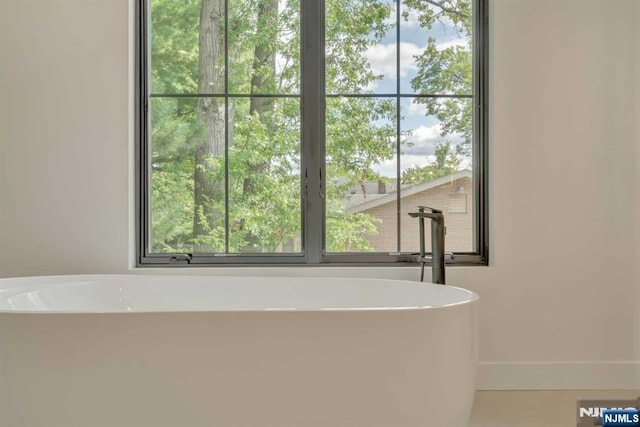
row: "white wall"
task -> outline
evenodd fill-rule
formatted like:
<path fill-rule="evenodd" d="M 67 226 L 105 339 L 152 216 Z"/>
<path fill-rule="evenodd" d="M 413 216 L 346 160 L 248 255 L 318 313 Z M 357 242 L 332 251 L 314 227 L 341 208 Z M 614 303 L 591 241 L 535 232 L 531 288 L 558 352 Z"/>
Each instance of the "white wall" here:
<path fill-rule="evenodd" d="M 464 279 L 485 296 L 485 332 L 482 336 L 483 360 L 516 363 L 504 387 L 519 381 L 577 387 L 580 380 L 601 375 L 603 384 L 619 374 L 619 381 L 638 387 L 638 365 L 611 362 L 634 360 L 635 301 L 632 297 L 636 284 L 634 227 L 638 213 L 633 202 L 635 184 L 633 131 L 634 45 L 632 2 L 621 1 L 547 0 L 503 0 L 493 2 L 493 115 L 493 204 L 495 267 L 480 284 L 471 274 Z M 480 382 L 495 380 L 489 373 L 506 373 L 506 364 L 488 365 Z M 606 363 L 588 367 L 578 361 Z"/>
<path fill-rule="evenodd" d="M 636 66 L 639 62 L 640 12 L 634 0 L 492 0 L 491 5 L 491 31 L 492 267 L 449 269 L 448 281 L 475 290 L 482 296 L 480 388 L 640 388 L 640 331 L 637 322 L 640 269 L 636 265 L 640 236 L 639 167 L 640 126 L 634 119 L 640 112 L 640 96 Z M 127 272 L 130 261 L 130 225 L 129 168 L 131 152 L 129 133 L 129 7 L 128 0 L 3 0 L 0 9 L 0 277 L 70 273 Z M 369 275 L 415 279 L 418 269 L 396 268 L 377 270 L 321 268 L 255 269 L 240 272 L 254 274 Z"/>
<path fill-rule="evenodd" d="M 640 82 L 640 25 L 636 25 L 640 22 L 640 2 L 635 2 L 635 27 L 636 31 L 635 36 L 635 57 L 634 80 L 636 81 L 635 90 L 635 111 L 634 115 L 635 127 L 634 139 L 635 161 L 635 183 L 640 183 Z M 640 361 L 640 261 L 640 228 L 640 185 L 635 185 L 635 197 L 636 227 L 635 232 L 636 252 L 634 260 L 636 265 L 636 290 L 635 299 L 638 304 L 635 322 L 636 332 L 635 337 L 636 347 L 635 351 L 636 359 Z"/>
<path fill-rule="evenodd" d="M 128 71 L 128 0 L 4 0 L 0 7 L 0 145 L 0 276 L 77 272 L 124 271 L 128 261 Z"/>

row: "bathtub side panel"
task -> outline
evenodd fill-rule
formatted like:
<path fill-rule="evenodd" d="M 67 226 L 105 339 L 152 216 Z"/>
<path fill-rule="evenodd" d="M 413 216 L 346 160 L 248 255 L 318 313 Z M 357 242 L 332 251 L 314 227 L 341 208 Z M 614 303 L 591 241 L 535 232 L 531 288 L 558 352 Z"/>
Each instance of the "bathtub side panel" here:
<path fill-rule="evenodd" d="M 0 314 L 0 411 L 7 425 L 14 427 L 108 427 L 171 426 L 210 427 L 344 427 L 364 424 L 371 427 L 466 426 L 471 407 L 477 354 L 475 303 L 434 310 L 359 312 L 238 312 L 81 315 Z"/>

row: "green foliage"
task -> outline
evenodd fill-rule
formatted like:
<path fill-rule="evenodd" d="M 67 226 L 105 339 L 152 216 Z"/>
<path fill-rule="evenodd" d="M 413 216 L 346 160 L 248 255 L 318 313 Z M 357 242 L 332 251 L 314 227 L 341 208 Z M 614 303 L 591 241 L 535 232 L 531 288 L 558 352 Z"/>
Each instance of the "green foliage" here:
<path fill-rule="evenodd" d="M 154 93 L 196 93 L 198 85 L 198 66 L 199 54 L 198 43 L 200 4 L 201 0 L 151 0 L 151 71 L 152 89 Z"/>
<path fill-rule="evenodd" d="M 383 179 L 373 169 L 374 165 L 393 158 L 395 151 L 395 125 L 396 109 L 395 102 L 387 99 L 367 98 L 334 98 L 327 100 L 326 113 L 326 167 L 327 173 L 325 245 L 328 252 L 362 251 L 373 250 L 365 236 L 376 234 L 376 224 L 380 222 L 376 217 L 363 213 L 346 213 L 344 203 L 348 188 Z M 326 23 L 326 93 L 363 93 L 376 80 L 381 78 L 373 73 L 365 57 L 366 50 L 380 41 L 391 28 L 389 17 L 394 10 L 388 2 L 371 0 L 362 1 L 342 0 L 328 0 L 327 4 Z"/>
<path fill-rule="evenodd" d="M 461 158 L 464 148 L 460 145 L 453 147 L 449 141 L 445 143 L 439 143 L 436 148 L 435 155 L 435 159 L 423 167 L 419 166 L 408 168 L 403 172 L 401 184 L 417 184 L 434 180 L 446 176 L 450 175 L 458 170 L 461 162 Z"/>
<path fill-rule="evenodd" d="M 418 73 L 411 83 L 412 87 L 417 93 L 428 94 L 471 95 L 473 91 L 472 31 L 473 27 L 472 0 L 405 0 L 405 6 L 417 13 L 421 27 L 430 28 L 437 24 L 445 22 L 451 25 L 459 37 L 467 41 L 467 46 L 450 46 L 442 49 L 437 46 L 437 41 L 431 37 L 424 52 L 416 57 Z M 437 117 L 441 123 L 443 136 L 459 133 L 462 137 L 464 150 L 460 153 L 466 156 L 470 155 L 473 126 L 473 103 L 468 100 L 424 98 L 418 98 L 414 102 L 424 104 L 427 109 L 427 114 Z M 407 12 L 405 18 L 409 17 Z"/>
<path fill-rule="evenodd" d="M 276 252 L 299 251 L 301 242 L 300 99 L 277 98 L 277 94 L 296 94 L 300 92 L 300 35 L 299 20 L 300 0 L 229 0 L 228 43 L 229 61 L 228 92 L 238 94 L 273 94 L 274 98 L 230 98 L 226 108 L 229 114 L 226 155 L 213 155 L 197 161 L 196 151 L 207 139 L 206 111 L 197 97 L 154 98 L 150 106 L 151 116 L 152 180 L 151 251 L 156 252 Z M 347 188 L 383 178 L 373 171 L 373 166 L 395 157 L 396 109 L 393 101 L 373 98 L 333 98 L 328 100 L 326 112 L 327 134 L 326 246 L 329 252 L 373 250 L 366 237 L 376 233 L 377 219 L 365 213 L 347 213 L 344 204 Z M 365 52 L 392 30 L 392 6 L 386 0 L 327 0 L 326 55 L 326 89 L 328 93 L 364 93 L 378 79 L 367 62 Z M 202 62 L 199 41 L 201 4 L 212 0 L 151 0 L 151 80 L 153 94 L 197 94 L 199 86 L 199 68 Z M 426 50 L 416 60 L 420 70 L 412 83 L 415 90 L 432 93 L 471 93 L 471 64 L 469 51 L 458 46 L 439 51 L 434 40 L 430 40 Z M 441 9 L 418 0 L 408 0 L 405 5 L 420 12 L 420 24 L 428 28 L 438 22 L 452 22 L 461 34 L 470 35 L 470 0 L 443 0 Z M 441 119 L 443 134 L 460 133 L 468 143 L 471 137 L 470 103 L 453 100 L 437 101 L 426 99 L 427 111 Z M 447 143 L 438 147 L 435 164 L 407 171 L 403 177 L 407 183 L 457 168 L 456 158 L 463 152 Z M 228 182 L 198 205 L 194 202 L 196 188 L 194 174 L 196 170 L 204 173 L 206 179 L 218 183 Z M 227 225 L 229 229 L 228 249 L 225 242 Z M 196 224 L 202 232 L 194 234 Z"/>
<path fill-rule="evenodd" d="M 347 94 L 352 93 L 360 93 L 377 79 L 366 60 L 365 55 L 366 50 L 384 37 L 391 27 L 388 19 L 392 11 L 391 5 L 387 1 L 373 0 L 326 0 L 326 89 L 327 93 Z"/>
<path fill-rule="evenodd" d="M 153 201 L 151 240 L 151 251 L 156 252 L 189 252 L 191 247 L 189 240 L 192 230 L 192 222 L 194 201 L 193 196 L 193 170 L 186 170 L 186 163 L 180 163 L 174 164 L 168 163 L 164 166 L 168 169 L 159 169 L 153 170 L 151 184 L 152 192 L 151 197 Z"/>
<path fill-rule="evenodd" d="M 153 144 L 153 162 L 158 163 L 171 163 L 189 161 L 193 164 L 193 142 L 204 137 L 205 131 L 200 122 L 196 121 L 197 103 L 195 98 L 154 98 L 151 103 L 151 136 Z"/>
<path fill-rule="evenodd" d="M 234 142 L 229 153 L 229 173 L 231 177 L 229 214 L 231 222 L 230 252 L 276 252 L 289 241 L 300 237 L 301 223 L 301 182 L 299 174 L 300 144 L 299 100 L 281 98 L 270 101 L 270 108 L 260 116 L 249 114 L 249 101 L 244 99 L 238 102 L 235 113 Z M 247 197 L 247 185 L 251 185 L 250 197 Z M 259 241 L 259 245 L 251 244 L 253 240 Z"/>
<path fill-rule="evenodd" d="M 376 224 L 381 222 L 379 219 L 363 213 L 346 213 L 343 211 L 331 210 L 327 212 L 326 221 L 326 226 L 327 252 L 336 252 L 369 251 L 373 250 L 366 236 L 377 234 Z"/>

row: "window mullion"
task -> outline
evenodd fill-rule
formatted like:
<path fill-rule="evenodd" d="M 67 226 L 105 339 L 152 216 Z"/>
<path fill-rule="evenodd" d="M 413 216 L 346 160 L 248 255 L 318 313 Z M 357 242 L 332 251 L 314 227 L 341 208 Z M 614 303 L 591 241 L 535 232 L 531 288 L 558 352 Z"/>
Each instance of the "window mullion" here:
<path fill-rule="evenodd" d="M 224 253 L 229 254 L 230 227 L 229 214 L 229 199 L 230 187 L 229 164 L 229 100 L 229 12 L 229 1 L 225 0 L 224 5 L 224 94 L 224 124 L 225 128 L 224 135 L 224 140 L 225 144 L 224 151 L 225 160 L 224 165 L 224 204 L 225 214 L 224 218 L 225 224 L 225 234 Z"/>
<path fill-rule="evenodd" d="M 402 199 L 401 171 L 402 105 L 411 105 L 412 98 L 460 101 L 461 105 L 467 102 L 473 106 L 472 154 L 473 218 L 472 232 L 474 247 L 468 252 L 457 253 L 454 263 L 464 265 L 481 265 L 487 263 L 488 247 L 488 195 L 487 170 L 489 157 L 487 152 L 488 130 L 488 67 L 487 38 L 488 0 L 473 0 L 473 91 L 443 91 L 433 90 L 428 93 L 401 93 L 400 75 L 401 65 L 400 37 L 403 0 L 391 0 L 395 5 L 396 38 L 395 71 L 398 80 L 393 84 L 381 87 L 381 91 L 368 90 L 326 94 L 326 0 L 300 0 L 300 28 L 296 35 L 300 37 L 300 57 L 294 64 L 300 66 L 300 93 L 245 93 L 230 86 L 230 69 L 229 32 L 230 0 L 224 0 L 218 4 L 224 4 L 224 89 L 216 87 L 214 93 L 192 93 L 173 86 L 157 86 L 158 93 L 151 93 L 151 39 L 152 25 L 150 0 L 136 0 L 136 118 L 136 250 L 137 266 L 158 266 L 248 264 L 278 265 L 295 264 L 342 264 L 346 265 L 378 263 L 411 264 L 416 260 L 410 251 L 402 253 L 401 204 L 415 204 L 415 199 Z M 159 106 L 163 98 L 184 98 L 184 106 L 202 97 L 224 99 L 224 213 L 224 252 L 221 243 L 215 253 L 180 254 L 181 248 L 188 252 L 189 246 L 177 245 L 175 253 L 156 249 L 151 239 L 152 179 L 153 152 L 151 145 L 151 103 L 156 100 Z M 234 103 L 251 97 L 280 98 L 300 98 L 300 161 L 302 252 L 247 253 L 230 253 L 230 204 L 233 211 L 235 198 L 230 198 L 230 167 L 229 154 L 233 123 L 229 121 Z M 395 220 L 397 252 L 357 252 L 349 247 L 341 252 L 325 254 L 327 209 L 325 201 L 326 181 L 326 98 L 392 98 L 396 105 L 396 118 L 388 122 L 396 127 L 395 198 Z M 181 126 L 190 126 L 195 113 L 180 115 Z M 156 31 L 169 31 L 170 22 L 158 21 Z M 174 120 L 173 110 L 156 120 Z M 185 17 L 197 21 L 196 12 L 185 12 Z M 334 204 L 341 205 L 338 199 L 329 204 L 330 214 Z M 334 120 L 330 102 L 330 124 Z M 345 15 L 339 13 L 336 19 L 342 20 Z M 333 32 L 328 39 L 331 45 L 334 36 Z M 286 38 L 286 46 L 295 39 Z M 372 118 L 371 127 L 379 124 Z M 423 125 L 428 128 L 432 122 L 427 121 Z M 393 218 L 384 219 L 391 225 Z M 341 124 L 339 114 L 335 122 Z M 291 177 L 287 176 L 287 190 Z M 296 229 L 296 246 L 299 234 Z M 334 178 L 342 175 L 337 171 Z M 390 232 L 387 227 L 380 231 Z"/>
<path fill-rule="evenodd" d="M 325 0 L 306 0 L 301 3 L 301 25 L 302 35 L 301 39 L 302 73 L 302 144 L 303 159 L 304 217 L 305 252 L 308 263 L 320 263 L 322 258 L 324 234 L 324 201 L 323 196 L 324 182 L 325 128 L 325 73 L 324 54 L 325 40 L 324 36 L 325 28 Z"/>
<path fill-rule="evenodd" d="M 396 250 L 399 254 L 402 250 L 401 231 L 401 208 L 402 204 L 401 171 L 401 108 L 400 96 L 401 90 L 401 47 L 400 43 L 401 35 L 401 0 L 396 0 L 396 89 L 396 167 L 396 222 L 397 244 Z"/>

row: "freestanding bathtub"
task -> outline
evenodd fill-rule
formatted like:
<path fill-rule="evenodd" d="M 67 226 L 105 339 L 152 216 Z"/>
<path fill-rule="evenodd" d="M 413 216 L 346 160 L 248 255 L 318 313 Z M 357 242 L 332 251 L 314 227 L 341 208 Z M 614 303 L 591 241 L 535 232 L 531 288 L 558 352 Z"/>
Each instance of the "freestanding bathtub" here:
<path fill-rule="evenodd" d="M 476 317 L 477 295 L 459 288 L 404 281 L 352 279 L 144 276 L 112 276 L 98 275 L 0 279 L 0 425 L 10 427 L 433 427 L 467 427 L 473 397 L 477 349 Z"/>

